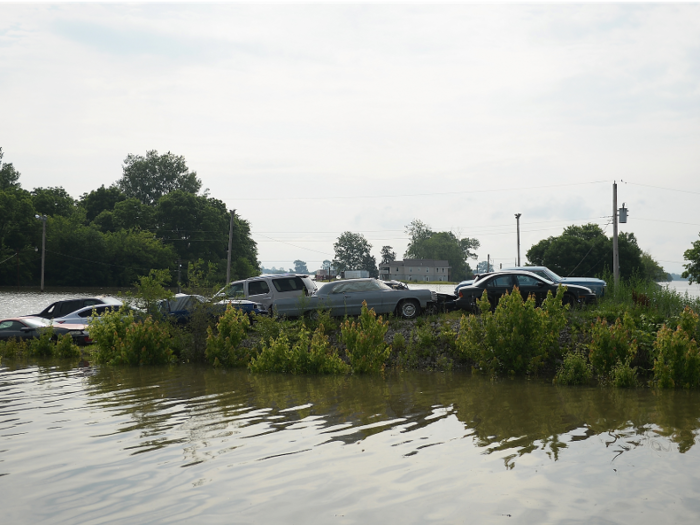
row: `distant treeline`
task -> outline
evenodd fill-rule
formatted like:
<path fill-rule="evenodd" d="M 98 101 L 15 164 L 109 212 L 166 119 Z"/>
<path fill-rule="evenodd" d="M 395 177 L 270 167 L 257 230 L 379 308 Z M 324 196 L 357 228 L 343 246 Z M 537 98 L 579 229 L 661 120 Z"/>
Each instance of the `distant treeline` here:
<path fill-rule="evenodd" d="M 60 186 L 35 188 L 29 192 L 20 186 L 20 174 L 11 163 L 1 163 L 3 153 L 0 148 L 0 285 L 37 286 L 40 280 L 42 230 L 42 217 L 46 222 L 45 286 L 129 286 L 152 269 L 169 269 L 173 285 L 179 277 L 184 285 L 207 286 L 225 282 L 230 215 L 223 202 L 200 192 L 202 184 L 195 172 L 189 171 L 183 157 L 168 153 L 160 155 L 155 151 L 148 151 L 145 156 L 127 155 L 122 168 L 122 177 L 109 187 L 102 186 L 75 199 Z M 260 265 L 257 259 L 257 247 L 251 236 L 249 222 L 236 216 L 234 221 L 231 275 L 235 278 L 243 278 L 260 273 Z"/>

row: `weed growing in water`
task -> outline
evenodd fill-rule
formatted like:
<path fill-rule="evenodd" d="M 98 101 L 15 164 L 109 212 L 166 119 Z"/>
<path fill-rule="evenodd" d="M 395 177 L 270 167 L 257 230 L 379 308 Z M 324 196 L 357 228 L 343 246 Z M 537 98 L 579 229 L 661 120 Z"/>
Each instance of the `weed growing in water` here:
<path fill-rule="evenodd" d="M 580 385 L 589 383 L 593 374 L 591 365 L 587 361 L 586 356 L 578 352 L 569 352 L 564 356 L 564 360 L 553 381 L 554 384 L 565 385 Z"/>
<path fill-rule="evenodd" d="M 383 370 L 386 361 L 392 348 L 384 343 L 384 337 L 388 329 L 388 321 L 383 321 L 381 316 L 377 318 L 376 311 L 368 310 L 366 302 L 363 302 L 359 323 L 346 319 L 341 326 L 341 340 L 346 346 L 346 350 L 353 373 L 375 373 Z"/>
<path fill-rule="evenodd" d="M 637 379 L 637 368 L 630 365 L 633 356 L 628 356 L 624 362 L 620 361 L 611 369 L 610 376 L 611 383 L 616 387 L 621 388 L 629 388 L 636 387 L 638 382 Z"/>
<path fill-rule="evenodd" d="M 700 351 L 697 341 L 694 337 L 697 333 L 698 321 L 698 315 L 687 307 L 681 314 L 681 321 L 675 331 L 664 325 L 659 331 L 654 346 L 656 356 L 653 369 L 654 373 L 654 380 L 659 387 L 664 388 L 680 387 L 691 388 L 700 386 Z"/>
<path fill-rule="evenodd" d="M 631 336 L 631 332 L 635 328 L 630 316 L 626 314 L 622 323 L 619 318 L 610 326 L 605 319 L 598 319 L 591 327 L 591 341 L 589 345 L 589 358 L 591 363 L 600 375 L 608 375 L 618 362 L 622 363 L 636 355 L 637 343 Z"/>
<path fill-rule="evenodd" d="M 250 324 L 247 314 L 241 310 L 236 309 L 229 306 L 224 314 L 220 317 L 217 327 L 217 331 L 215 335 L 211 327 L 207 328 L 208 338 L 205 352 L 206 360 L 215 366 L 221 365 L 235 367 L 247 366 L 252 357 L 250 348 L 241 347 L 241 343 L 245 337 Z"/>

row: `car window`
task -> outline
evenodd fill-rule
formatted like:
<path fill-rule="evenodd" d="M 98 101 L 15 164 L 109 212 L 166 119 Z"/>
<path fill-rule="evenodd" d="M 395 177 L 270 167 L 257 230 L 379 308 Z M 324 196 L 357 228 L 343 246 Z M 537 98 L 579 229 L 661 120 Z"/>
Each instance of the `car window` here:
<path fill-rule="evenodd" d="M 75 311 L 76 310 L 82 307 L 82 300 L 70 300 L 66 301 L 60 306 L 60 311 L 56 313 L 60 316 L 64 316 Z"/>
<path fill-rule="evenodd" d="M 275 288 L 278 292 L 287 292 L 299 290 L 306 290 L 305 286 L 300 277 L 289 277 L 287 278 L 273 279 L 273 284 Z"/>
<path fill-rule="evenodd" d="M 98 300 L 94 299 L 87 299 L 82 302 L 83 307 L 99 304 L 101 304 L 102 303 Z"/>
<path fill-rule="evenodd" d="M 93 311 L 98 309 L 85 309 L 85 310 L 78 313 L 78 316 L 84 318 L 90 317 L 91 316 Z"/>
<path fill-rule="evenodd" d="M 345 287 L 344 292 L 348 293 L 357 292 L 375 291 L 376 289 L 372 282 L 368 281 L 360 281 L 356 282 L 346 283 Z"/>
<path fill-rule="evenodd" d="M 238 282 L 232 284 L 226 288 L 225 293 L 228 297 L 239 298 L 244 297 L 243 282 Z"/>
<path fill-rule="evenodd" d="M 269 293 L 269 287 L 266 281 L 251 281 L 248 286 L 249 291 L 249 295 L 259 295 Z"/>
<path fill-rule="evenodd" d="M 537 286 L 541 281 L 538 280 L 533 277 L 524 275 L 518 275 L 517 278 L 520 285 L 521 286 Z"/>
<path fill-rule="evenodd" d="M 0 330 L 11 330 L 13 325 L 13 322 L 11 321 L 4 321 L 0 323 Z"/>
<path fill-rule="evenodd" d="M 510 275 L 505 275 L 503 276 L 497 276 L 491 279 L 487 284 L 488 287 L 509 287 L 513 285 L 513 277 Z"/>

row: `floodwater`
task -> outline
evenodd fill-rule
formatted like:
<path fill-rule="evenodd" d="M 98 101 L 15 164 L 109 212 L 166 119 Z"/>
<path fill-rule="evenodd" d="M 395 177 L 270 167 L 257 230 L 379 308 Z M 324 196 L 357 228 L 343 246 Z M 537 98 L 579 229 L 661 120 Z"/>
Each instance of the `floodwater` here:
<path fill-rule="evenodd" d="M 97 368 L 47 362 L 39 365 L 4 362 L 0 372 L 0 490 L 4 523 L 204 523 L 379 524 L 392 523 L 696 523 L 700 517 L 700 392 L 557 387 L 539 381 L 492 381 L 468 374 L 408 373 L 369 377 L 299 377 L 216 370 L 193 366 L 141 368 Z"/>

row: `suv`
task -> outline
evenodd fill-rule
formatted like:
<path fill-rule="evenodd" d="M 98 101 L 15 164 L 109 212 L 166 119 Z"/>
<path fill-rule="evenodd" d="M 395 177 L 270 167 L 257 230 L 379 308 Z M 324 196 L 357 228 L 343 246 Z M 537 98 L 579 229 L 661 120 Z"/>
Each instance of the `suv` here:
<path fill-rule="evenodd" d="M 246 299 L 263 305 L 267 310 L 271 312 L 272 303 L 279 299 L 314 294 L 317 290 L 316 284 L 305 274 L 276 274 L 272 275 L 263 275 L 242 280 L 232 282 L 217 293 L 214 298 L 223 301 L 239 299 Z"/>

